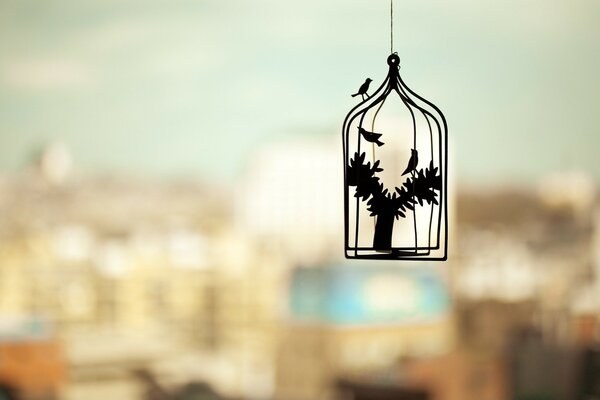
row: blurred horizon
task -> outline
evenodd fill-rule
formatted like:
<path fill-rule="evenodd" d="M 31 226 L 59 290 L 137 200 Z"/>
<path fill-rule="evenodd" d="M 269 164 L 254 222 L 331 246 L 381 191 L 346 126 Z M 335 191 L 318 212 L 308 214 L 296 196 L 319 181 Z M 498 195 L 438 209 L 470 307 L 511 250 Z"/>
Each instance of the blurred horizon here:
<path fill-rule="evenodd" d="M 243 173 L 252 154 L 267 143 L 303 136 L 339 136 L 342 119 L 355 102 L 350 96 L 368 75 L 377 83 L 384 79 L 389 48 L 389 2 L 329 1 L 278 2 L 273 0 L 237 1 L 53 1 L 4 1 L 0 5 L 0 172 L 17 171 L 29 163 L 33 153 L 56 141 L 63 142 L 75 156 L 74 163 L 85 174 L 123 173 L 164 178 L 200 176 L 232 183 Z M 403 78 L 415 91 L 441 107 L 449 122 L 450 149 L 459 183 L 508 182 L 531 183 L 554 171 L 578 169 L 600 179 L 600 164 L 596 160 L 599 93 L 596 74 L 600 67 L 600 30 L 597 26 L 600 3 L 590 0 L 477 2 L 473 0 L 417 2 L 395 1 L 394 49 L 400 55 Z"/>

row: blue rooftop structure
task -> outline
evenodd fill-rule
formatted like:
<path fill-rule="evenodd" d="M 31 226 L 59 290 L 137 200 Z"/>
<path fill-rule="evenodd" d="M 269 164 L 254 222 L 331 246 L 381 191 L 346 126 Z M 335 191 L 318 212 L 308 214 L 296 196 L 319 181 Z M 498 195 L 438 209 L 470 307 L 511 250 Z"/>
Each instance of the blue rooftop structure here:
<path fill-rule="evenodd" d="M 314 268 L 298 268 L 294 270 L 290 284 L 289 309 L 292 320 L 299 322 L 308 322 L 347 326 L 361 325 L 365 326 L 374 325 L 414 324 L 430 322 L 441 318 L 449 311 L 450 301 L 446 285 L 439 269 L 422 265 L 411 267 L 370 264 L 361 265 L 351 264 L 338 264 Z"/>

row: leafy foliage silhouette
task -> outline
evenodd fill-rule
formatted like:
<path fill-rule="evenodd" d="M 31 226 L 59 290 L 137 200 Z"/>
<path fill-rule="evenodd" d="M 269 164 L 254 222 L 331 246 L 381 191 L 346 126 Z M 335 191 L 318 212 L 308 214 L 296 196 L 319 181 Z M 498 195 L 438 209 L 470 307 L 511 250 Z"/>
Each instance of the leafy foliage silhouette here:
<path fill-rule="evenodd" d="M 347 168 L 348 185 L 356 187 L 356 192 L 354 196 L 366 201 L 371 216 L 393 215 L 396 219 L 406 217 L 407 210 L 414 211 L 414 207 L 417 202 L 422 206 L 424 202 L 431 204 L 439 205 L 436 190 L 440 191 L 442 187 L 442 177 L 438 173 L 438 168 L 433 166 L 433 161 L 429 164 L 428 168 L 417 170 L 413 177 L 408 177 L 401 187 L 396 187 L 394 192 L 389 192 L 380 181 L 376 174 L 384 169 L 379 167 L 380 161 L 375 161 L 373 165 L 369 162 L 365 163 L 365 152 L 359 154 L 356 151 Z"/>

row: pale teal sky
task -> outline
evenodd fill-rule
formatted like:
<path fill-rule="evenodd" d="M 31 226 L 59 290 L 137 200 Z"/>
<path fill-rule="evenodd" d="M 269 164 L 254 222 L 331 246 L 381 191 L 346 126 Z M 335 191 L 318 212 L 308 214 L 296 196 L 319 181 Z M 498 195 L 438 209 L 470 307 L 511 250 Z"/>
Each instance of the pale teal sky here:
<path fill-rule="evenodd" d="M 91 173 L 120 172 L 163 176 L 200 175 L 216 178 L 233 178 L 242 171 L 249 155 L 263 143 L 299 135 L 339 135 L 342 119 L 354 102 L 349 96 L 368 75 L 377 82 L 384 77 L 389 46 L 389 2 L 385 0 L 234 0 L 164 0 L 0 0 L 0 170 L 18 170 L 42 144 L 58 138 L 71 147 L 78 168 Z M 438 104 L 447 115 L 459 179 L 474 182 L 497 179 L 530 181 L 557 169 L 582 168 L 600 179 L 600 131 L 600 2 L 596 0 L 395 0 L 395 50 L 401 55 L 403 79 L 421 94 Z"/>

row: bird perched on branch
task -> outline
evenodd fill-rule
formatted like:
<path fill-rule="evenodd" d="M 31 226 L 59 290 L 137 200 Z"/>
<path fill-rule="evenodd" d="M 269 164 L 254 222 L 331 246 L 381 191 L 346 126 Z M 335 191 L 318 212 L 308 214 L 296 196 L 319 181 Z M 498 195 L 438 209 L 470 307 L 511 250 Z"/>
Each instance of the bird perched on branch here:
<path fill-rule="evenodd" d="M 418 162 L 418 153 L 416 149 L 411 149 L 411 157 L 405 170 L 402 174 L 403 175 L 416 171 L 417 166 Z"/>
<path fill-rule="evenodd" d="M 360 87 L 357 93 L 356 93 L 350 96 L 354 97 L 360 95 L 364 100 L 364 95 L 366 95 L 369 88 L 369 86 L 372 81 L 370 78 L 367 78 L 363 84 Z"/>
<path fill-rule="evenodd" d="M 361 127 L 358 127 L 359 133 L 369 142 L 377 144 L 379 147 L 385 144 L 378 139 L 383 135 L 379 133 L 370 132 Z"/>

